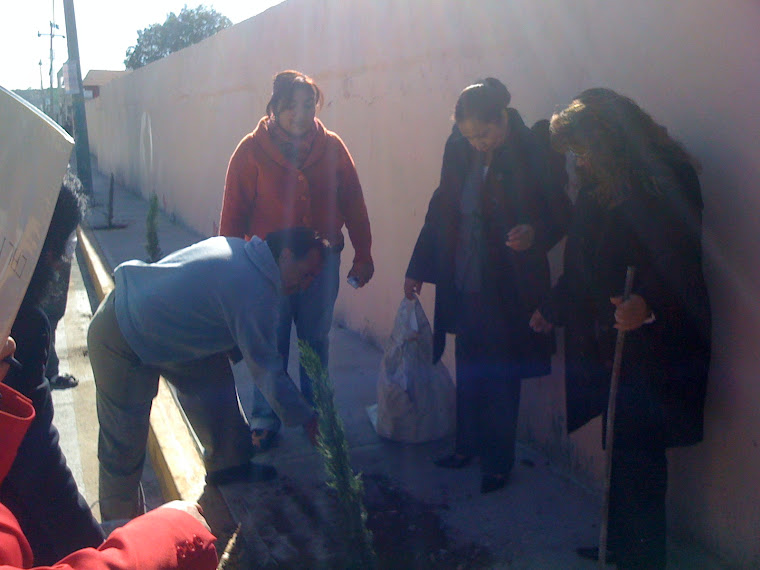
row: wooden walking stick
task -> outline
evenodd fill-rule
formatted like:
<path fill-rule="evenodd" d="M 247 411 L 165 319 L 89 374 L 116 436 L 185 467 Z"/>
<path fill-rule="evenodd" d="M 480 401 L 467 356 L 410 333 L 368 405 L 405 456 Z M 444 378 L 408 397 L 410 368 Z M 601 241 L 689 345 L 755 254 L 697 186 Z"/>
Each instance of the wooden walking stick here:
<path fill-rule="evenodd" d="M 232 553 L 236 546 L 239 535 L 242 527 L 242 523 L 239 523 L 235 531 L 229 540 L 218 562 L 216 570 L 225 570 L 230 560 Z"/>
<path fill-rule="evenodd" d="M 611 474 L 616 402 L 619 383 L 625 334 L 624 330 L 618 330 L 614 352 L 614 356 L 609 394 L 606 424 L 605 451 L 606 460 L 603 501 L 601 517 L 598 559 L 599 568 L 606 568 L 607 548 Z M 630 296 L 635 272 L 634 266 L 628 266 L 627 269 L 624 289 L 623 300 L 627 300 Z"/>

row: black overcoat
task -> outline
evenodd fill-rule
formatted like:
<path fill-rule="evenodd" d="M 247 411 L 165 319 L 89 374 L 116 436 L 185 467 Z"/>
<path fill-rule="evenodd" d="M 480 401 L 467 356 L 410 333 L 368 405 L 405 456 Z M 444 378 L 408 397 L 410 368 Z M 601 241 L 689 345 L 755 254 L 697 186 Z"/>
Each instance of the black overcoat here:
<path fill-rule="evenodd" d="M 554 337 L 531 332 L 528 323 L 532 312 L 548 292 L 550 281 L 547 253 L 563 236 L 569 224 L 571 205 L 562 187 L 552 186 L 549 181 L 546 156 L 516 110 L 509 109 L 509 131 L 505 143 L 495 151 L 482 188 L 481 198 L 486 247 L 481 294 L 489 307 L 503 318 L 504 357 L 512 363 L 519 378 L 549 374 L 550 357 L 554 347 Z M 437 362 L 443 353 L 446 333 L 456 333 L 458 297 L 455 285 L 455 256 L 461 218 L 460 200 L 465 180 L 476 158 L 476 151 L 455 127 L 445 146 L 440 183 L 433 195 L 406 273 L 407 277 L 436 285 L 433 359 Z M 508 232 L 517 224 L 531 224 L 535 231 L 535 243 L 525 252 L 516 252 L 505 245 Z"/>
<path fill-rule="evenodd" d="M 688 164 L 671 165 L 675 183 L 658 194 L 636 188 L 623 203 L 611 208 L 602 207 L 593 194 L 593 187 L 582 188 L 579 192 L 565 250 L 564 271 L 541 310 L 548 321 L 565 326 L 567 428 L 570 433 L 606 411 L 615 341 L 614 310 L 609 298 L 623 293 L 627 265 L 635 266 L 634 293 L 641 295 L 653 310 L 654 321 L 626 334 L 616 412 L 615 447 L 683 446 L 702 441 L 703 411 L 710 356 L 710 306 L 702 271 L 701 220 L 702 203 L 700 185 L 694 169 Z"/>
<path fill-rule="evenodd" d="M 20 446 L 10 471 L 0 486 L 1 501 L 16 517 L 33 551 L 35 563 L 49 566 L 76 550 L 89 547 L 96 548 L 105 540 L 105 535 L 80 493 L 59 444 L 59 434 L 53 423 L 54 411 L 49 382 L 44 376 L 50 341 L 50 327 L 46 316 L 41 309 L 22 304 L 12 327 L 11 335 L 18 344 L 15 356 L 24 367 L 21 371 L 11 369 L 4 382 L 32 400 L 35 416 Z"/>

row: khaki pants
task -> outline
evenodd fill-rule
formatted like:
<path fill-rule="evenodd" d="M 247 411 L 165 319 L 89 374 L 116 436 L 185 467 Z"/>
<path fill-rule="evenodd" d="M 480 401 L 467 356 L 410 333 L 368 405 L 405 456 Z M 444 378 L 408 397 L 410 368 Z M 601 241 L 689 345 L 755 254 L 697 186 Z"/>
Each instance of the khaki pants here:
<path fill-rule="evenodd" d="M 97 391 L 96 400 L 100 428 L 98 445 L 100 510 L 103 521 L 136 517 L 144 511 L 140 498 L 140 482 L 145 456 L 152 400 L 157 393 L 159 375 L 163 375 L 178 389 L 179 399 L 188 418 L 204 448 L 204 462 L 207 471 L 214 471 L 248 462 L 254 453 L 247 424 L 239 408 L 229 361 L 225 354 L 216 354 L 199 360 L 150 366 L 143 364 L 125 340 L 119 328 L 114 309 L 114 292 L 111 292 L 100 305 L 90 324 L 88 334 L 88 348 Z"/>

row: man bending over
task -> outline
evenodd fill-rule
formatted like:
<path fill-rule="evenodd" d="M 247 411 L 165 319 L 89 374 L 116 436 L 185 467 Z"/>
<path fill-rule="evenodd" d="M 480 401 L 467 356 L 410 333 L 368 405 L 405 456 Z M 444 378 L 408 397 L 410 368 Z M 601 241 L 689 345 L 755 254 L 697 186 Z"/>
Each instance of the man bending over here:
<path fill-rule="evenodd" d="M 213 237 L 173 253 L 153 265 L 134 260 L 123 263 L 114 270 L 115 289 L 101 302 L 88 330 L 88 347 L 97 390 L 96 402 L 100 428 L 98 449 L 100 509 L 103 520 L 132 518 L 143 513 L 140 484 L 145 455 L 152 399 L 157 394 L 159 374 L 176 386 L 182 406 L 204 448 L 204 460 L 209 484 L 222 484 L 238 480 L 270 480 L 277 474 L 273 467 L 250 463 L 254 452 L 248 427 L 239 408 L 227 352 L 238 346 L 258 388 L 287 425 L 303 424 L 313 443 L 316 433 L 316 415 L 284 370 L 277 350 L 275 325 L 281 295 L 288 295 L 306 288 L 322 266 L 327 244 L 311 229 L 293 228 L 268 234 L 266 240 Z"/>

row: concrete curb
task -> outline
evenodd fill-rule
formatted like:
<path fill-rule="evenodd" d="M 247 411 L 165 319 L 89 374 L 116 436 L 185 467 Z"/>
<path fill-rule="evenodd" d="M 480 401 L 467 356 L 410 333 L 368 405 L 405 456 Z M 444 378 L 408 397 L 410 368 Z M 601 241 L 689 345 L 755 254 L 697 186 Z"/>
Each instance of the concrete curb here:
<path fill-rule="evenodd" d="M 148 451 L 165 501 L 179 499 L 197 502 L 203 491 L 205 480 L 205 469 L 200 451 L 190 427 L 166 380 L 161 378 L 159 382 L 159 391 L 152 404 L 148 442 Z M 103 300 L 107 294 L 113 290 L 114 284 L 110 272 L 98 253 L 93 235 L 90 230 L 81 227 L 77 229 L 78 242 L 99 301 Z"/>

